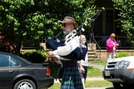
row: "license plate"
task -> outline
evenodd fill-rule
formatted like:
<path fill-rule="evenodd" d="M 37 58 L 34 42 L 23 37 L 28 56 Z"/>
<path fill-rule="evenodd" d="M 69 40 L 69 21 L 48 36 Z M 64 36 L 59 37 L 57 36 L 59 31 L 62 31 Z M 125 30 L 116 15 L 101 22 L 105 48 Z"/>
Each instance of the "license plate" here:
<path fill-rule="evenodd" d="M 110 76 L 110 71 L 105 71 L 105 76 Z"/>

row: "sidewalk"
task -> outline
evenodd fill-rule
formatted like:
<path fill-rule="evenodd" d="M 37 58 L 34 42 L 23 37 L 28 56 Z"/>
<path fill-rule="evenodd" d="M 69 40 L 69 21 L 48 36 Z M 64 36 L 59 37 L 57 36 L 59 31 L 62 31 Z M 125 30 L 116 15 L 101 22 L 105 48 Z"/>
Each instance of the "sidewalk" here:
<path fill-rule="evenodd" d="M 90 81 L 101 80 L 103 81 L 105 79 L 98 77 L 90 77 L 92 78 L 87 78 L 86 81 Z M 58 83 L 59 81 L 59 79 L 56 80 L 55 78 L 54 83 Z"/>

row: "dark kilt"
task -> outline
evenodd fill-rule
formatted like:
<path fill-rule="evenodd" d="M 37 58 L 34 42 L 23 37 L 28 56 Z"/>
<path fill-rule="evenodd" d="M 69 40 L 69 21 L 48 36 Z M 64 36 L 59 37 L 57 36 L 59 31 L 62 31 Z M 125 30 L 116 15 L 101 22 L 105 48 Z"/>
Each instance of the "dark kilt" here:
<path fill-rule="evenodd" d="M 83 87 L 81 78 L 80 73 L 78 67 L 79 66 L 74 65 L 76 66 L 67 66 L 65 67 L 62 79 L 61 85 L 61 89 L 85 89 Z"/>

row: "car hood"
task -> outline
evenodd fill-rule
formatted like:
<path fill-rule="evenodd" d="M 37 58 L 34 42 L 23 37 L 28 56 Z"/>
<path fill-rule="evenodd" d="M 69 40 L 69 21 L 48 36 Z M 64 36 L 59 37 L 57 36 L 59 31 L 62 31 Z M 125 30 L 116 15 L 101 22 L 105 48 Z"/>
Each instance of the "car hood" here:
<path fill-rule="evenodd" d="M 129 61 L 134 60 L 134 56 L 128 56 L 126 57 L 116 58 L 112 60 L 108 61 L 109 62 L 114 62 L 115 60 L 115 62 L 123 60 L 128 60 Z"/>

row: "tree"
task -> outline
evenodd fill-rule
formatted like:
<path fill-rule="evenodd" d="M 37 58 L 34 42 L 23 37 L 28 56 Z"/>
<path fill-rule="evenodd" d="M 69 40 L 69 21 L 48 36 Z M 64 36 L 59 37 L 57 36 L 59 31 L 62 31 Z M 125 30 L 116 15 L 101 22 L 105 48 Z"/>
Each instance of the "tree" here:
<path fill-rule="evenodd" d="M 96 12 L 96 7 L 93 5 L 94 1 L 94 0 L 51 0 L 0 0 L 0 30 L 8 41 L 12 44 L 17 54 L 20 54 L 20 49 L 22 42 L 25 44 L 30 44 L 30 46 L 37 47 L 38 47 L 41 40 L 46 37 L 47 38 L 49 38 L 54 35 L 58 33 L 61 29 L 61 25 L 57 22 L 59 19 L 62 20 L 64 16 L 69 15 L 73 17 L 75 17 L 79 24 L 80 24 L 85 20 L 91 16 Z"/>
<path fill-rule="evenodd" d="M 129 42 L 130 40 L 133 44 L 134 42 L 134 34 L 133 36 L 134 30 L 134 14 L 133 13 L 134 9 L 134 5 L 133 0 L 113 0 L 115 9 L 118 10 L 119 10 L 120 13 L 117 15 L 120 16 L 120 19 L 117 20 L 121 22 L 118 23 L 120 23 L 122 28 L 122 32 L 125 32 L 129 38 Z"/>

